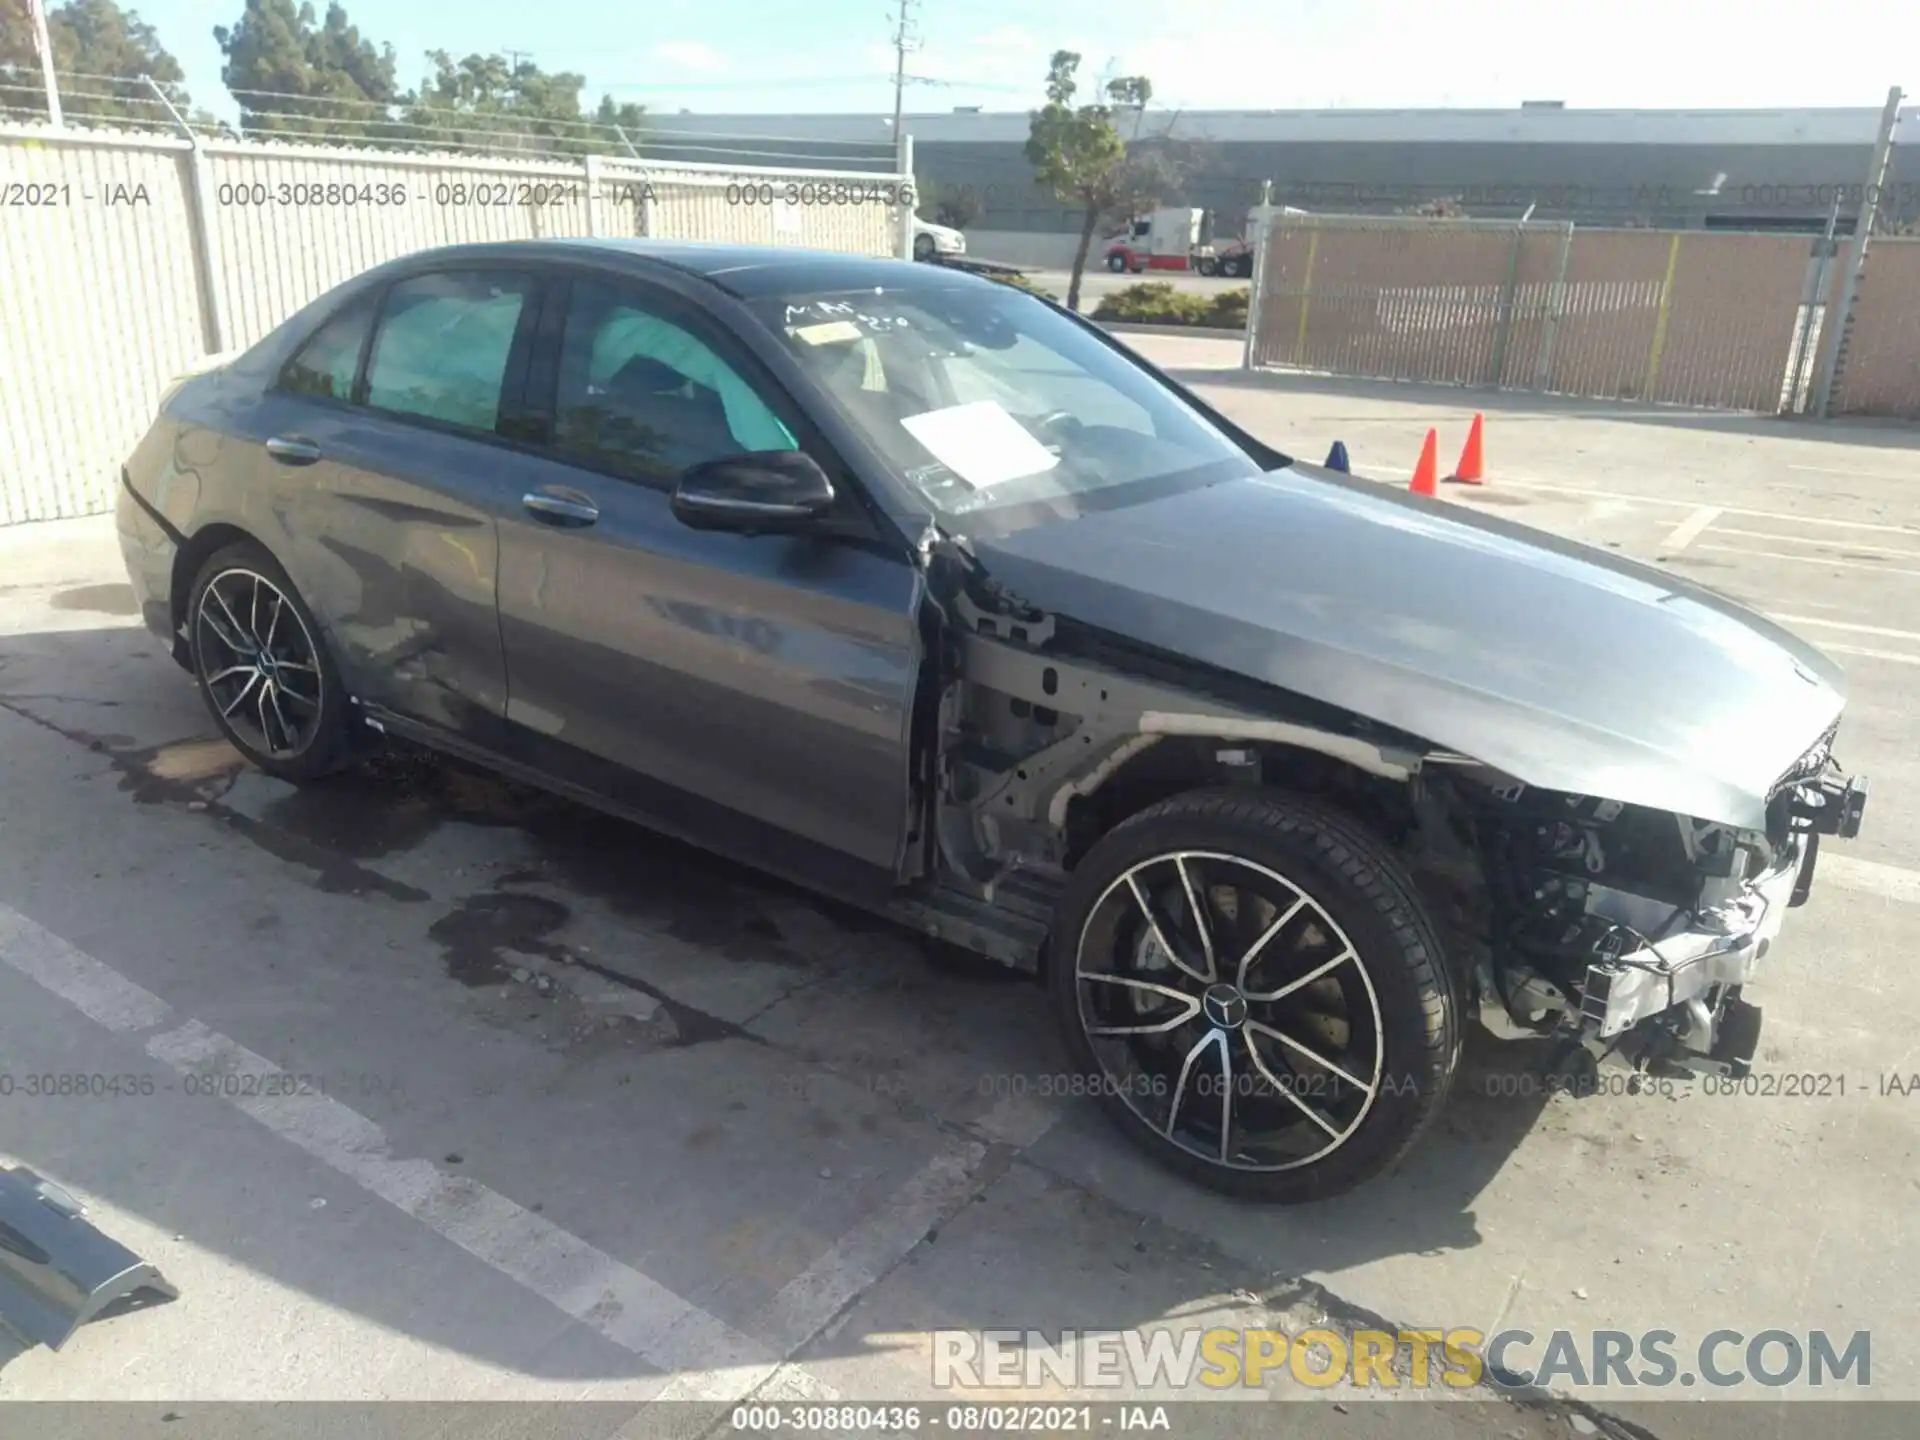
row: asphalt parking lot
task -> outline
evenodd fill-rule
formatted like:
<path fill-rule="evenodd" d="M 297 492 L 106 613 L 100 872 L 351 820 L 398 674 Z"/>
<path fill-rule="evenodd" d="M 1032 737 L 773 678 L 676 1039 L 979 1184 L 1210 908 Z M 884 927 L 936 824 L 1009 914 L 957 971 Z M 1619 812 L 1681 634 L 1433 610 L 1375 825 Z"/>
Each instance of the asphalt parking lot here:
<path fill-rule="evenodd" d="M 1920 1094 L 1883 1093 L 1886 1078 L 1919 1070 L 1920 812 L 1920 435 L 1238 375 L 1232 344 L 1145 336 L 1137 343 L 1272 442 L 1313 459 L 1343 439 L 1359 472 L 1403 483 L 1427 426 L 1441 428 L 1443 469 L 1486 404 L 1490 483 L 1447 498 L 1657 562 L 1766 610 L 1840 659 L 1854 689 L 1839 753 L 1875 782 L 1864 835 L 1826 852 L 1812 902 L 1792 918 L 1766 978 L 1762 1069 L 1832 1078 L 1807 1095 L 1553 1097 L 1512 1093 L 1532 1057 L 1476 1043 L 1447 1116 L 1397 1174 L 1341 1201 L 1288 1211 L 1238 1205 L 1193 1189 L 1139 1159 L 1085 1103 L 1050 1094 L 1064 1061 L 1038 993 L 1023 981 L 561 802 L 404 751 L 302 793 L 245 769 L 214 735 L 189 682 L 136 623 L 109 520 L 0 529 L 0 1073 L 129 1076 L 116 1093 L 0 1099 L 0 1152 L 80 1194 L 97 1223 L 163 1269 L 181 1299 L 85 1327 L 61 1353 L 29 1349 L 0 1366 L 0 1398 L 58 1400 L 606 1400 L 609 1434 L 637 1402 L 663 1397 L 933 1398 L 930 1331 L 959 1328 L 1398 1327 L 1873 1332 L 1872 1398 L 1920 1401 L 1920 1248 L 1914 1243 Z M 1662 1438 L 1801 1433 L 1792 1419 L 1640 1390 L 1578 1395 Z M 1429 1406 L 1394 1434 L 1593 1434 L 1586 1412 Z M 1313 1406 L 1314 1434 L 1375 1434 L 1354 1392 L 1306 1387 L 1279 1372 L 1269 1392 Z M 1751 1381 L 1714 1398 L 1777 1398 Z"/>

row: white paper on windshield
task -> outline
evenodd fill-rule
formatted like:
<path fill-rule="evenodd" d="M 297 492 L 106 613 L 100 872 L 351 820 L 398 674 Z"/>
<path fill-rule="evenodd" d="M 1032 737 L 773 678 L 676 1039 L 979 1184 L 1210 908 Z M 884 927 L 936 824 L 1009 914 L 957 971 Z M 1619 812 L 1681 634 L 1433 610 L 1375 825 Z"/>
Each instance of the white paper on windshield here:
<path fill-rule="evenodd" d="M 856 341 L 863 338 L 859 327 L 850 321 L 837 320 L 790 328 L 789 332 L 793 337 L 811 345 L 818 345 Z"/>
<path fill-rule="evenodd" d="M 1048 471 L 1060 461 L 996 401 L 978 401 L 905 418 L 900 422 L 919 443 L 968 484 L 980 489 Z"/>

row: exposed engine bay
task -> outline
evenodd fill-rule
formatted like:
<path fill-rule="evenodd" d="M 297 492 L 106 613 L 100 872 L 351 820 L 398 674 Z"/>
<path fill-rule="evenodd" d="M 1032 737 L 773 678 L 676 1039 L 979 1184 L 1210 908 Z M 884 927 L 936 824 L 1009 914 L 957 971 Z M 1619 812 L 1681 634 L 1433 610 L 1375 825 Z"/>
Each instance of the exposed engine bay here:
<path fill-rule="evenodd" d="M 1843 778 L 1832 758 L 1832 728 L 1775 785 L 1764 830 L 1747 830 L 1608 799 L 1535 788 L 1483 763 L 1350 713 L 1214 673 L 1038 611 L 994 587 L 956 555 L 933 596 L 943 618 L 939 685 L 927 698 L 938 751 L 924 756 L 935 813 L 922 817 L 922 874 L 944 874 L 949 906 L 963 893 L 979 913 L 948 931 L 1015 963 L 1031 963 L 1005 925 L 1044 914 L 1045 899 L 1092 837 L 1126 813 L 1185 789 L 1249 784 L 1309 793 L 1360 816 L 1402 854 L 1443 934 L 1461 997 L 1498 1036 L 1552 1039 L 1576 1078 L 1603 1063 L 1656 1074 L 1745 1075 L 1757 1046 L 1761 1012 L 1741 992 L 1762 966 L 1787 910 L 1805 900 L 1822 834 L 1850 837 L 1859 829 L 1867 783 Z"/>
<path fill-rule="evenodd" d="M 1430 848 L 1441 825 L 1479 871 L 1478 900 L 1465 903 L 1481 1019 L 1502 1036 L 1547 1036 L 1563 1041 L 1571 1069 L 1601 1062 L 1662 1074 L 1746 1075 L 1757 1043 L 1760 1011 L 1742 997 L 1742 987 L 1760 970 L 1788 909 L 1805 901 L 1821 834 L 1856 834 L 1865 798 L 1864 781 L 1842 782 L 1830 759 L 1828 734 L 1779 786 L 1766 832 L 1746 831 L 1593 797 L 1538 791 L 1464 765 L 1442 780 L 1427 772 L 1414 781 L 1424 813 L 1418 841 Z"/>

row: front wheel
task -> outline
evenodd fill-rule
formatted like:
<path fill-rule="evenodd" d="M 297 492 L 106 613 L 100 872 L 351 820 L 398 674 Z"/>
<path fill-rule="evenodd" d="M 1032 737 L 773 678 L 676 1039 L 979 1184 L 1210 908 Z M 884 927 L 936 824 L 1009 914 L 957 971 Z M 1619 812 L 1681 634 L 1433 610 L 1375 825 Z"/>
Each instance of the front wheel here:
<path fill-rule="evenodd" d="M 1129 262 L 1124 254 L 1117 253 L 1107 257 L 1107 268 L 1114 273 L 1123 273 L 1127 271 Z"/>
<path fill-rule="evenodd" d="M 922 234 L 915 237 L 913 244 L 913 253 L 916 260 L 922 262 L 928 262 L 934 259 L 936 248 L 935 239 L 930 235 Z"/>
<path fill-rule="evenodd" d="M 1410 1148 L 1443 1105 L 1460 1053 L 1459 1003 L 1438 940 L 1404 868 L 1385 845 L 1344 814 L 1283 793 L 1195 792 L 1160 803 L 1122 823 L 1095 845 L 1076 869 L 1057 910 L 1048 988 L 1071 1053 L 1126 1134 L 1156 1158 L 1209 1188 L 1246 1198 L 1293 1203 L 1339 1194 L 1390 1168 Z"/>

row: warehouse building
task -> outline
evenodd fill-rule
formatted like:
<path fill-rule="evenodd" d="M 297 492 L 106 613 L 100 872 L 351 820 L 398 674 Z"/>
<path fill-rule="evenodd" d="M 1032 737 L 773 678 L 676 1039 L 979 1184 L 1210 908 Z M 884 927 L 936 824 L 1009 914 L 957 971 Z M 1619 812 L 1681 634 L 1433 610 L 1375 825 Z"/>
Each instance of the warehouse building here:
<path fill-rule="evenodd" d="M 1182 179 L 1161 202 L 1204 207 L 1233 232 L 1267 180 L 1275 202 L 1320 212 L 1391 214 L 1435 206 L 1476 217 L 1568 220 L 1590 225 L 1820 231 L 1831 221 L 1848 234 L 1861 207 L 1881 112 L 1878 108 L 1685 111 L 1580 110 L 1542 101 L 1510 110 L 1147 111 L 1119 122 L 1131 145 L 1168 151 Z M 1069 253 L 1078 218 L 1036 188 L 1023 153 L 1028 114 L 973 110 L 906 116 L 928 219 L 942 197 L 964 196 L 972 250 L 1030 264 L 1059 263 Z M 655 116 L 643 145 L 656 157 L 748 164 L 836 163 L 850 169 L 891 168 L 891 120 L 872 115 L 681 115 Z M 1920 108 L 1904 113 L 1882 202 L 1896 224 L 1920 222 Z"/>

